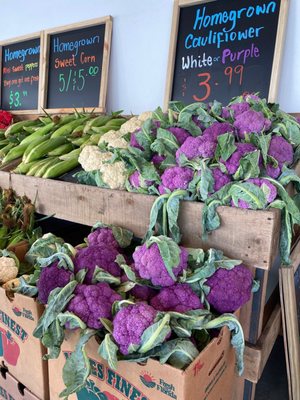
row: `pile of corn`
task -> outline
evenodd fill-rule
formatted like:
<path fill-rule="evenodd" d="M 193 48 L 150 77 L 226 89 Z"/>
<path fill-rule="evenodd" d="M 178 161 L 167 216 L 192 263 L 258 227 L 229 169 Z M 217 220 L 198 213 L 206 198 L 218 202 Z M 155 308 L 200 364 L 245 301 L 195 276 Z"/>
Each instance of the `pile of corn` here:
<path fill-rule="evenodd" d="M 35 120 L 29 120 L 18 122 L 9 126 L 2 134 L 2 139 L 5 143 L 5 147 L 0 150 L 0 159 L 3 166 L 15 160 L 22 158 L 22 161 L 14 171 L 16 173 L 45 178 L 55 178 L 64 174 L 78 166 L 78 157 L 83 146 L 90 144 L 97 144 L 101 136 L 110 130 L 118 130 L 127 119 L 120 117 L 118 112 L 110 115 L 105 115 L 97 116 L 93 114 L 88 114 L 75 112 L 75 113 L 61 117 L 56 116 L 52 117 L 41 117 Z"/>

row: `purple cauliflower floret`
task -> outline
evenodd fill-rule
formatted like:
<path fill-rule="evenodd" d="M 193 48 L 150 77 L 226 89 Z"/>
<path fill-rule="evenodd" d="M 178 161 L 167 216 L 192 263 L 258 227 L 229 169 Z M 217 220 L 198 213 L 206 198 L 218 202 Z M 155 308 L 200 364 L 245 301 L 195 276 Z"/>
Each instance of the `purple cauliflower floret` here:
<path fill-rule="evenodd" d="M 242 264 L 228 270 L 220 267 L 211 277 L 210 276 L 204 284 L 211 288 L 207 296 L 207 300 L 214 309 L 220 313 L 233 312 L 237 310 L 249 300 L 251 296 L 252 284 L 252 275 L 249 269 Z"/>
<path fill-rule="evenodd" d="M 231 180 L 230 176 L 222 172 L 220 168 L 217 167 L 212 169 L 212 173 L 214 180 L 214 192 L 218 191 L 219 190 L 224 186 L 231 181 Z"/>
<path fill-rule="evenodd" d="M 224 123 L 214 122 L 211 126 L 205 129 L 202 136 L 203 138 L 212 140 L 217 143 L 217 137 L 226 133 L 232 133 L 233 129 L 232 125 L 226 122 Z"/>
<path fill-rule="evenodd" d="M 197 157 L 206 158 L 212 158 L 215 152 L 217 144 L 214 140 L 208 136 L 188 137 L 178 150 L 176 152 L 176 160 L 179 164 L 181 154 L 185 155 L 187 159 L 191 160 Z"/>
<path fill-rule="evenodd" d="M 161 289 L 161 291 L 154 297 L 152 299 L 150 303 L 153 308 L 160 311 L 171 311 L 183 313 L 190 310 L 203 309 L 203 305 L 200 300 L 198 296 L 196 295 L 188 284 L 175 284 L 175 285 Z"/>
<path fill-rule="evenodd" d="M 89 234 L 87 238 L 88 244 L 89 245 L 103 245 L 114 248 L 119 249 L 119 245 L 113 234 L 112 229 L 108 227 L 101 227 L 103 228 L 98 228 Z"/>
<path fill-rule="evenodd" d="M 151 160 L 154 165 L 158 165 L 162 163 L 165 159 L 167 157 L 158 154 L 154 154 Z"/>
<path fill-rule="evenodd" d="M 110 286 L 106 283 L 99 283 L 91 285 L 78 284 L 74 292 L 75 295 L 67 305 L 67 310 L 78 316 L 89 328 L 96 329 L 102 328 L 103 326 L 99 319 L 102 318 L 112 319 L 112 306 L 114 302 L 123 299 L 120 295 L 110 288 Z"/>
<path fill-rule="evenodd" d="M 41 269 L 41 273 L 39 279 L 37 283 L 38 294 L 38 298 L 39 302 L 43 304 L 47 304 L 49 295 L 52 290 L 58 287 L 62 288 L 67 285 L 70 281 L 72 273 L 71 271 L 62 268 L 58 268 L 58 262 L 55 262 L 50 265 Z"/>
<path fill-rule="evenodd" d="M 151 280 L 152 284 L 156 286 L 160 286 L 165 287 L 169 286 L 174 285 L 175 282 L 169 274 L 162 258 L 157 244 L 153 243 L 148 249 L 146 244 L 137 247 L 133 253 L 133 257 L 135 265 L 134 267 L 138 272 L 141 278 Z M 184 248 L 180 247 L 180 258 L 179 265 L 172 270 L 176 278 L 182 271 L 187 269 L 188 252 Z"/>
<path fill-rule="evenodd" d="M 287 140 L 280 136 L 273 136 L 270 142 L 269 148 L 268 151 L 268 155 L 269 155 L 276 159 L 280 168 L 281 170 L 284 163 L 285 164 L 290 165 L 293 161 L 293 148 L 292 146 Z"/>
<path fill-rule="evenodd" d="M 250 100 L 259 101 L 261 100 L 259 96 L 249 93 L 245 94 L 244 93 L 243 98 L 246 100 Z"/>
<path fill-rule="evenodd" d="M 169 131 L 175 136 L 180 146 L 181 145 L 182 145 L 185 140 L 192 135 L 186 130 L 182 128 L 178 127 L 171 127 L 167 129 Z"/>
<path fill-rule="evenodd" d="M 278 178 L 281 173 L 281 168 L 283 168 L 279 166 L 279 163 L 277 167 L 272 166 L 274 165 L 268 164 L 267 164 L 266 168 L 266 172 L 267 176 L 268 176 L 275 179 Z"/>
<path fill-rule="evenodd" d="M 154 289 L 147 286 L 141 285 L 136 285 L 129 293 L 133 295 L 136 299 L 143 301 L 149 301 L 157 294 L 157 290 Z"/>
<path fill-rule="evenodd" d="M 238 132 L 239 138 L 244 138 L 245 134 L 254 133 L 259 134 L 269 129 L 271 125 L 271 121 L 265 118 L 262 112 L 258 112 L 251 109 L 239 115 L 235 118 L 234 126 Z"/>
<path fill-rule="evenodd" d="M 235 103 L 229 106 L 225 107 L 222 108 L 222 112 L 221 116 L 226 119 L 229 118 L 231 118 L 231 116 L 236 117 L 244 112 L 249 110 L 250 109 L 250 105 L 246 102 L 242 102 L 240 103 Z"/>
<path fill-rule="evenodd" d="M 149 305 L 145 303 L 140 302 L 123 308 L 119 311 L 118 311 L 113 320 L 113 335 L 114 339 L 119 346 L 120 352 L 125 355 L 128 354 L 128 347 L 131 345 L 141 345 L 141 338 L 145 330 L 154 323 L 157 313 L 155 309 Z"/>
<path fill-rule="evenodd" d="M 269 204 L 275 200 L 277 196 L 277 190 L 275 186 L 269 181 L 267 179 L 261 178 L 251 178 L 246 181 L 246 182 L 251 183 L 259 187 L 263 185 L 267 186 L 268 190 L 268 193 L 266 197 L 267 203 L 268 204 Z M 247 202 L 243 200 L 238 200 L 238 207 L 241 208 L 246 209 L 250 209 L 251 205 Z M 230 205 L 234 206 L 233 200 Z"/>
<path fill-rule="evenodd" d="M 164 194 L 166 191 L 165 189 L 172 191 L 179 189 L 187 189 L 189 184 L 192 180 L 194 175 L 194 171 L 187 167 L 172 167 L 165 170 L 161 176 L 162 183 L 159 187 L 160 194 Z"/>
<path fill-rule="evenodd" d="M 237 170 L 238 169 L 240 164 L 240 160 L 243 156 L 256 150 L 258 149 L 252 144 L 250 143 L 235 143 L 235 144 L 237 148 L 235 151 L 226 161 L 222 160 L 220 161 L 225 165 L 227 170 L 229 174 L 233 175 Z"/>
<path fill-rule="evenodd" d="M 136 189 L 141 187 L 145 188 L 151 186 L 153 183 L 153 181 L 149 180 L 143 180 L 139 171 L 135 171 L 129 178 L 129 183 L 130 183 L 132 187 L 136 188 Z"/>
<path fill-rule="evenodd" d="M 74 262 L 74 269 L 75 273 L 79 272 L 82 269 L 87 269 L 87 273 L 83 282 L 91 285 L 93 276 L 96 266 L 102 268 L 108 272 L 112 275 L 117 276 L 121 276 L 121 270 L 119 266 L 115 261 L 116 258 L 119 253 L 117 249 L 113 247 L 109 247 L 102 245 L 91 245 L 85 248 L 79 249 L 75 257 Z"/>
<path fill-rule="evenodd" d="M 221 123 L 215 122 L 209 127 L 204 130 L 202 136 L 194 137 L 188 137 L 181 146 L 176 152 L 176 160 L 179 164 L 181 154 L 184 154 L 187 158 L 187 159 L 191 160 L 197 157 L 204 158 L 211 158 L 214 156 L 217 145 L 217 140 L 218 136 L 228 132 L 232 132 L 233 130 L 232 126 L 228 123 Z"/>
<path fill-rule="evenodd" d="M 140 132 L 142 130 L 140 129 L 136 130 L 136 131 L 131 133 L 130 138 L 130 146 L 141 150 L 145 150 L 144 149 L 138 142 L 136 137 L 136 133 Z"/>

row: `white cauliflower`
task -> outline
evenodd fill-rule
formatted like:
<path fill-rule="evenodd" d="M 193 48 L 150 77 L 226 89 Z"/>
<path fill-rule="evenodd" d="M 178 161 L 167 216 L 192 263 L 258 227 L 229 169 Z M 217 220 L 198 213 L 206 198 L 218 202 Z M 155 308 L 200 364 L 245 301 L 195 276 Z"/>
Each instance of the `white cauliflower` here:
<path fill-rule="evenodd" d="M 3 256 L 1 256 L 0 259 L 0 284 L 5 283 L 17 277 L 19 268 L 19 266 L 15 258 Z"/>
<path fill-rule="evenodd" d="M 124 149 L 128 147 L 128 142 L 121 136 L 124 136 L 124 134 L 119 131 L 110 130 L 102 136 L 101 137 L 98 144 L 105 143 L 103 142 L 107 143 L 108 147 L 116 148 L 120 148 Z"/>
<path fill-rule="evenodd" d="M 125 189 L 125 184 L 127 177 L 126 164 L 122 161 L 118 161 L 111 164 L 107 163 L 113 155 L 111 152 L 104 152 L 100 150 L 97 146 L 87 146 L 82 149 L 79 158 L 79 162 L 84 170 L 87 171 L 99 170 L 101 174 L 103 182 L 110 188 L 113 189 L 121 190 Z"/>
<path fill-rule="evenodd" d="M 131 133 L 134 132 L 142 126 L 143 121 L 139 120 L 138 117 L 132 117 L 131 119 L 126 122 L 121 126 L 120 131 L 122 134 L 123 135 L 127 133 Z"/>
<path fill-rule="evenodd" d="M 152 118 L 153 113 L 151 111 L 147 111 L 142 113 L 138 116 L 138 119 L 143 122 L 145 122 L 147 119 Z"/>

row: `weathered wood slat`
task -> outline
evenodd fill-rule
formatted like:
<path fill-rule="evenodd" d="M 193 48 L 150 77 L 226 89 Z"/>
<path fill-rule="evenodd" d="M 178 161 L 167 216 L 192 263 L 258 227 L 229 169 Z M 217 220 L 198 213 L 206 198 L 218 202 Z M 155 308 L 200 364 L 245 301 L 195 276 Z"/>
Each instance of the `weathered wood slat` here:
<path fill-rule="evenodd" d="M 132 230 L 136 236 L 143 237 L 149 224 L 149 214 L 155 197 L 153 196 L 110 190 L 89 186 L 11 174 L 11 187 L 20 195 L 26 194 L 30 199 L 36 199 L 36 206 L 39 213 L 50 215 L 54 214 L 59 218 L 87 225 L 92 225 L 97 221 L 119 225 Z M 201 240 L 201 214 L 204 204 L 185 201 L 181 206 L 179 221 L 183 235 L 182 244 L 187 246 L 194 247 L 200 246 L 204 248 L 216 247 L 224 251 L 227 256 L 243 260 L 246 264 L 263 269 L 271 268 L 278 246 L 280 227 L 280 210 L 264 211 L 245 210 L 229 207 L 219 207 L 218 211 L 222 222 L 221 227 L 208 235 L 208 241 Z"/>

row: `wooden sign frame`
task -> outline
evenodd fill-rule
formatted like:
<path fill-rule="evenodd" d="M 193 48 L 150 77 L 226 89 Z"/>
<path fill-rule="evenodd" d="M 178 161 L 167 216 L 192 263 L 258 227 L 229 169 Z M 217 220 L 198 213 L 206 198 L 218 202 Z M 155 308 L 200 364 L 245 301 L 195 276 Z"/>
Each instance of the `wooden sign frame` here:
<path fill-rule="evenodd" d="M 112 16 L 104 16 L 106 17 L 83 21 L 76 23 L 49 29 L 44 31 L 44 45 L 43 60 L 45 60 L 45 66 L 42 85 L 41 88 L 42 109 L 46 110 L 46 112 L 50 114 L 55 113 L 66 113 L 73 112 L 74 108 L 71 107 L 67 108 L 47 108 L 47 93 L 48 81 L 49 65 L 50 39 L 51 35 L 84 28 L 105 24 L 105 31 L 103 53 L 102 71 L 101 76 L 99 97 L 99 101 L 97 107 L 85 107 L 85 111 L 105 112 L 105 107 L 107 91 L 108 77 L 109 64 L 111 44 L 112 28 Z"/>
<path fill-rule="evenodd" d="M 175 63 L 177 40 L 180 15 L 180 9 L 185 7 L 204 4 L 216 0 L 175 0 L 173 8 L 172 27 L 170 39 L 167 73 L 164 102 L 164 110 L 167 111 L 169 102 L 171 99 L 173 86 Z M 274 53 L 272 68 L 268 98 L 268 102 L 276 102 L 278 89 L 279 80 L 283 51 L 286 29 L 289 4 L 290 0 L 281 0 L 276 39 Z"/>
<path fill-rule="evenodd" d="M 281 305 L 284 342 L 286 362 L 286 367 L 288 380 L 289 396 L 289 400 L 296 400 L 300 399 L 300 351 L 299 324 L 298 317 L 300 304 L 297 305 L 296 297 L 295 278 L 295 274 L 300 272 L 300 239 L 292 251 L 291 258 L 291 264 L 288 266 L 281 266 L 279 273 L 279 281 Z"/>
<path fill-rule="evenodd" d="M 32 110 L 11 110 L 11 112 L 15 115 L 37 114 L 41 114 L 41 90 L 43 82 L 44 66 L 43 60 L 44 32 L 42 31 L 33 33 L 13 38 L 4 41 L 0 41 L 0 68 L 2 68 L 2 47 L 5 46 L 15 44 L 26 41 L 34 39 L 40 38 L 40 46 L 39 69 L 39 75 L 38 96 L 38 105 L 36 109 Z M 3 75 L 0 69 L 0 75 L 3 80 Z M 1 83 L 0 86 L 0 99 L 2 94 L 1 91 Z"/>

